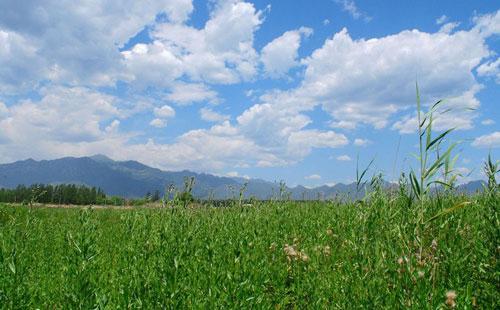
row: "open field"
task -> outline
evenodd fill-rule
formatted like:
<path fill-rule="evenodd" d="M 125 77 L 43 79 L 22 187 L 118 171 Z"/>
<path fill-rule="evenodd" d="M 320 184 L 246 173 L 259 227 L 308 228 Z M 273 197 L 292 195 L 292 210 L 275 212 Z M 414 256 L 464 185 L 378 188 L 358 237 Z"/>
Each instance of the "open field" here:
<path fill-rule="evenodd" d="M 425 224 L 418 223 L 418 207 L 403 196 L 389 196 L 379 191 L 363 202 L 353 203 L 319 202 L 302 203 L 286 201 L 259 203 L 247 207 L 213 208 L 209 207 L 160 209 L 156 208 L 118 209 L 53 208 L 0 205 L 0 307 L 9 308 L 134 308 L 138 307 L 153 308 L 251 308 L 445 308 L 454 304 L 459 308 L 479 308 L 492 309 L 499 306 L 498 217 L 499 196 L 497 192 L 469 197 L 447 194 L 426 200 L 424 211 Z M 428 221 L 442 211 L 455 206 L 459 208 Z"/>

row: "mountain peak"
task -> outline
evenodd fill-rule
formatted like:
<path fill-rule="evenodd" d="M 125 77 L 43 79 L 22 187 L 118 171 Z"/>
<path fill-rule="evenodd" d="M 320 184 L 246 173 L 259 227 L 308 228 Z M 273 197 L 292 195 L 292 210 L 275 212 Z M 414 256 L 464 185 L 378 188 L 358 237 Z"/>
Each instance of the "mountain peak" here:
<path fill-rule="evenodd" d="M 101 154 L 95 154 L 97 155 L 90 156 L 88 157 L 97 162 L 113 162 L 115 161 L 105 155 Z"/>

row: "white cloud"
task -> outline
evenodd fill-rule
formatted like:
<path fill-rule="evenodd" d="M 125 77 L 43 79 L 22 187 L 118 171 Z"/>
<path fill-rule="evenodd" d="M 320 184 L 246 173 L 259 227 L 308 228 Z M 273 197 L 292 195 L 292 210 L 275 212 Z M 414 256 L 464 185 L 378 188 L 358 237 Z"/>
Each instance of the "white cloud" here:
<path fill-rule="evenodd" d="M 108 133 L 115 133 L 117 132 L 119 128 L 120 122 L 119 120 L 115 119 L 106 127 L 105 128 L 105 132 Z"/>
<path fill-rule="evenodd" d="M 125 58 L 125 62 L 134 80 L 140 83 L 145 80 L 151 85 L 163 86 L 172 84 L 174 80 L 182 75 L 187 75 L 191 80 L 222 84 L 229 84 L 252 79 L 257 71 L 257 54 L 253 47 L 253 39 L 254 33 L 263 21 L 262 12 L 256 10 L 253 4 L 239 1 L 224 1 L 216 5 L 203 29 L 198 29 L 182 24 L 164 23 L 156 24 L 152 33 L 153 42 L 147 46 L 122 52 Z M 147 70 L 152 66 L 157 66 L 155 70 Z"/>
<path fill-rule="evenodd" d="M 104 122 L 116 117 L 120 117 L 122 113 L 117 107 L 115 98 L 95 92 L 85 88 L 74 88 L 53 87 L 40 90 L 43 98 L 39 101 L 26 100 L 9 108 L 8 117 L 0 121 L 0 129 L 14 142 L 29 148 L 34 141 L 41 139 L 70 142 L 91 141 L 99 139 L 107 133 L 102 127 Z"/>
<path fill-rule="evenodd" d="M 494 13 L 476 16 L 473 19 L 474 25 L 474 30 L 479 33 L 484 37 L 490 36 L 494 34 L 500 34 L 500 10 L 498 10 Z"/>
<path fill-rule="evenodd" d="M 357 138 L 356 138 L 353 143 L 354 145 L 359 146 L 366 146 L 372 143 L 371 141 L 367 139 Z"/>
<path fill-rule="evenodd" d="M 2 102 L 0 100 L 0 119 L 1 119 L 7 116 L 7 115 L 9 111 L 9 110 L 6 105 Z"/>
<path fill-rule="evenodd" d="M 451 22 L 449 23 L 443 24 L 439 30 L 439 32 L 449 34 L 453 32 L 460 24 L 459 22 Z"/>
<path fill-rule="evenodd" d="M 334 0 L 336 3 L 342 6 L 343 11 L 348 12 L 355 20 L 362 18 L 365 22 L 369 22 L 372 18 L 365 13 L 359 10 L 354 0 Z"/>
<path fill-rule="evenodd" d="M 442 105 L 433 115 L 433 129 L 441 131 L 453 128 L 456 130 L 466 130 L 474 128 L 474 121 L 477 117 L 477 113 L 474 111 L 479 108 L 480 104 L 479 100 L 474 96 L 481 88 L 478 84 L 462 95 L 457 97 L 446 99 Z M 405 116 L 400 120 L 393 124 L 392 129 L 398 130 L 401 134 L 410 134 L 418 131 L 417 125 L 418 123 L 416 113 Z"/>
<path fill-rule="evenodd" d="M 437 25 L 441 25 L 448 21 L 450 19 L 445 15 L 440 16 L 437 20 L 436 18 L 436 23 Z"/>
<path fill-rule="evenodd" d="M 477 68 L 477 72 L 479 76 L 489 76 L 494 77 L 497 84 L 500 84 L 500 58 L 498 58 L 494 61 L 489 61 L 482 64 Z"/>
<path fill-rule="evenodd" d="M 323 25 L 326 26 L 330 24 L 330 20 L 328 19 L 324 19 L 323 21 Z"/>
<path fill-rule="evenodd" d="M 480 148 L 499 148 L 500 146 L 500 131 L 496 131 L 496 132 L 478 137 L 472 142 L 472 146 L 474 146 Z"/>
<path fill-rule="evenodd" d="M 134 84 L 144 88 L 153 85 L 167 87 L 172 85 L 174 81 L 182 76 L 183 72 L 183 63 L 175 55 L 159 42 L 154 42 L 148 45 L 144 44 L 137 44 L 130 50 L 122 52 L 125 64 L 129 74 L 127 78 L 129 82 L 133 82 Z"/>
<path fill-rule="evenodd" d="M 336 34 L 304 61 L 307 66 L 302 92 L 313 95 L 334 118 L 333 127 L 352 128 L 361 123 L 371 124 L 376 128 L 384 128 L 388 123 L 389 117 L 399 110 L 414 106 L 415 86 L 415 74 L 417 74 L 424 104 L 431 104 L 440 98 L 459 97 L 470 106 L 477 106 L 477 101 L 474 96 L 479 88 L 472 72 L 482 59 L 488 56 L 491 52 L 486 45 L 483 37 L 474 30 L 457 32 L 452 34 L 438 33 L 431 34 L 415 30 L 402 32 L 381 38 L 353 40 L 345 29 Z M 467 125 L 470 117 L 463 120 Z"/>
<path fill-rule="evenodd" d="M 154 118 L 150 123 L 151 126 L 158 128 L 162 128 L 166 127 L 167 123 L 167 121 L 163 119 L 158 118 Z"/>
<path fill-rule="evenodd" d="M 482 121 L 481 120 L 481 124 L 487 126 L 495 124 L 495 121 L 491 119 L 486 119 Z"/>
<path fill-rule="evenodd" d="M 167 105 L 163 105 L 162 107 L 154 109 L 154 113 L 157 117 L 164 118 L 169 118 L 175 116 L 175 111 L 171 106 Z"/>
<path fill-rule="evenodd" d="M 352 160 L 350 156 L 346 155 L 341 155 L 335 158 L 339 161 L 350 161 Z"/>
<path fill-rule="evenodd" d="M 293 132 L 289 135 L 288 140 L 287 151 L 289 155 L 303 155 L 300 157 L 305 157 L 311 152 L 312 148 L 335 148 L 343 146 L 348 144 L 348 140 L 343 134 L 339 134 L 332 131 L 306 130 L 301 130 L 299 131 Z"/>
<path fill-rule="evenodd" d="M 166 96 L 166 99 L 171 101 L 180 105 L 188 105 L 195 102 L 208 101 L 213 103 L 217 103 L 217 93 L 209 89 L 205 84 L 200 84 L 176 83 L 171 89 L 171 93 Z"/>
<path fill-rule="evenodd" d="M 306 176 L 305 179 L 308 180 L 320 180 L 322 177 L 320 175 L 316 174 L 311 174 L 313 175 Z"/>
<path fill-rule="evenodd" d="M 264 69 L 267 75 L 275 78 L 283 76 L 292 68 L 300 64 L 297 62 L 298 52 L 302 38 L 310 36 L 312 33 L 312 29 L 304 27 L 300 28 L 301 29 L 286 32 L 281 36 L 268 43 L 262 50 L 261 55 L 261 60 L 264 65 Z"/>
<path fill-rule="evenodd" d="M 85 1 L 71 2 L 43 0 L 39 1 L 25 1 L 21 4 L 11 0 L 0 1 L 0 30 L 2 34 L 9 33 L 10 51 L 14 60 L 2 57 L 0 59 L 9 61 L 1 66 L 4 74 L 0 74 L 0 84 L 9 85 L 14 82 L 21 85 L 36 85 L 41 78 L 72 85 L 111 85 L 121 76 L 122 67 L 118 47 L 123 45 L 146 25 L 154 21 L 157 14 L 164 11 L 172 22 L 183 22 L 193 10 L 191 0 L 142 1 L 127 0 L 123 1 L 114 0 L 103 2 Z"/>
<path fill-rule="evenodd" d="M 230 117 L 231 116 L 218 113 L 206 107 L 199 110 L 201 119 L 210 122 L 222 122 L 230 119 Z"/>
<path fill-rule="evenodd" d="M 309 113 L 319 106 L 332 117 L 331 126 L 335 128 L 354 129 L 360 126 L 387 127 L 397 111 L 403 114 L 397 129 L 404 132 L 414 115 L 405 111 L 414 105 L 414 82 L 417 75 L 425 104 L 446 96 L 454 107 L 480 107 L 475 94 L 481 89 L 473 74 L 488 76 L 498 68 L 492 58 L 494 53 L 485 43 L 486 37 L 498 32 L 498 13 L 476 17 L 474 27 L 467 31 L 447 30 L 432 34 L 414 30 L 378 38 L 352 39 L 345 29 L 331 37 L 309 57 L 298 60 L 299 41 L 311 31 L 304 28 L 287 32 L 269 44 L 261 59 L 254 48 L 254 35 L 264 19 L 264 11 L 258 11 L 253 4 L 239 1 L 222 1 L 208 6 L 213 8 L 206 24 L 198 29 L 187 21 L 193 8 L 190 0 L 142 1 L 109 1 L 104 4 L 87 1 L 71 3 L 44 0 L 18 3 L 8 0 L 0 3 L 0 91 L 6 93 L 23 89 L 36 90 L 42 85 L 52 85 L 40 90 L 40 99 L 20 100 L 16 103 L 0 104 L 1 161 L 33 156 L 40 158 L 103 153 L 117 159 L 136 159 L 160 168 L 228 171 L 228 167 L 276 166 L 293 164 L 301 160 L 316 148 L 337 148 L 349 144 L 346 136 L 333 130 L 317 130 Z M 218 113 L 207 107 L 198 110 L 202 119 L 218 123 L 210 128 L 189 130 L 168 144 L 151 139 L 144 143 L 142 133 L 125 131 L 127 122 L 120 121 L 140 111 L 153 111 L 151 126 L 163 127 L 176 110 L 169 106 L 159 106 L 158 102 L 182 105 L 198 102 L 219 103 L 214 84 L 228 84 L 255 80 L 262 63 L 269 74 L 284 74 L 297 64 L 305 67 L 304 78 L 297 87 L 284 91 L 265 91 L 256 87 L 251 100 L 259 103 L 250 106 L 231 123 L 230 116 Z M 113 85 L 117 79 L 126 82 L 132 98 L 119 100 L 89 87 Z M 472 128 L 475 114 L 457 113 L 437 122 L 458 124 L 459 128 Z M 151 42 L 138 44 L 120 53 L 119 48 L 145 27 L 150 34 Z M 352 1 L 340 1 L 353 16 L 366 18 Z M 279 60 L 270 53 L 274 44 L 274 52 L 286 47 Z M 154 21 L 160 12 L 166 12 L 167 20 Z M 361 139 L 354 139 L 354 145 L 362 145 Z M 124 105 L 138 102 L 125 110 Z"/>
<path fill-rule="evenodd" d="M 37 53 L 36 48 L 32 46 L 28 40 L 14 32 L 4 31 L 0 27 L 0 92 L 7 93 L 17 93 L 34 87 L 38 84 L 38 80 L 44 77 L 48 72 L 46 67 L 46 63 Z"/>

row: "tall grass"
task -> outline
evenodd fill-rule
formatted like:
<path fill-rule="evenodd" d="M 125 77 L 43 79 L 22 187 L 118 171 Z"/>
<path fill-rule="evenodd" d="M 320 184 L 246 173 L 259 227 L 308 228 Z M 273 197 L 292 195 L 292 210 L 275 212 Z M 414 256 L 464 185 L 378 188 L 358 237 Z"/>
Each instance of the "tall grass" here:
<path fill-rule="evenodd" d="M 251 206 L 224 208 L 199 207 L 194 209 L 175 206 L 171 209 L 100 210 L 0 207 L 0 308 L 89 308 L 100 307 L 119 308 L 156 307 L 179 308 L 257 307 L 338 308 L 445 308 L 446 292 L 452 290 L 457 294 L 456 303 L 462 308 L 478 305 L 491 309 L 498 306 L 498 218 L 491 208 L 500 204 L 499 193 L 481 194 L 468 198 L 470 206 L 434 219 L 416 240 L 413 233 L 418 224 L 414 208 L 408 208 L 402 196 L 394 196 L 381 191 L 364 204 L 331 202 L 300 202 L 286 201 L 256 202 Z M 425 215 L 435 214 L 466 200 L 466 197 L 448 194 L 439 201 L 427 199 Z M 290 249 L 301 255 L 297 260 Z"/>

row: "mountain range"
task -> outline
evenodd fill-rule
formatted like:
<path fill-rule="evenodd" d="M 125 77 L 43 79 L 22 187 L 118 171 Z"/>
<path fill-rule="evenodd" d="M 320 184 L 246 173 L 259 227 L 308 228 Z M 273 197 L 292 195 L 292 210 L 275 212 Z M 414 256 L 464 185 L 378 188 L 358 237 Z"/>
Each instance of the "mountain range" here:
<path fill-rule="evenodd" d="M 46 184 L 79 184 L 103 189 L 106 194 L 130 198 L 142 197 L 157 190 L 163 194 L 168 187 L 172 185 L 179 190 L 183 190 L 185 178 L 192 176 L 195 180 L 193 195 L 197 198 L 204 198 L 225 199 L 239 196 L 240 189 L 245 186 L 244 196 L 262 199 L 269 199 L 279 195 L 281 185 L 277 182 L 271 182 L 259 179 L 247 179 L 236 177 L 226 177 L 188 171 L 163 171 L 159 169 L 153 168 L 136 161 L 115 161 L 103 155 L 96 155 L 88 157 L 67 157 L 58 159 L 37 161 L 32 159 L 24 160 L 6 164 L 0 164 L 0 187 L 9 188 L 14 188 L 19 185 Z M 356 183 L 346 184 L 339 183 L 332 186 L 325 185 L 314 188 L 307 188 L 301 185 L 294 187 L 283 187 L 292 199 L 306 199 L 329 198 L 339 195 L 345 195 L 356 196 Z M 474 181 L 460 186 L 461 191 L 474 192 L 482 188 L 482 181 Z M 389 182 L 384 182 L 384 186 L 391 186 Z"/>

